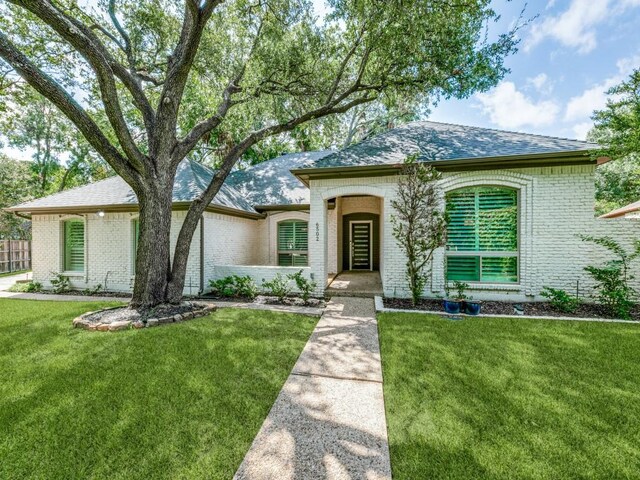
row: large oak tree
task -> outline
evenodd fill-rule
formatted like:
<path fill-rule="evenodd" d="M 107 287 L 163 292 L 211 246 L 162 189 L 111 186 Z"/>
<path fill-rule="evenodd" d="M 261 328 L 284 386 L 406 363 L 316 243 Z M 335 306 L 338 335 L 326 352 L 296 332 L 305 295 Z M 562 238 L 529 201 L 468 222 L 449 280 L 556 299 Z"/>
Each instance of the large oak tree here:
<path fill-rule="evenodd" d="M 133 301 L 133 307 L 148 307 L 164 302 L 181 301 L 190 242 L 200 217 L 238 160 L 258 144 L 369 103 L 389 104 L 397 99 L 426 102 L 439 97 L 464 97 L 491 87 L 505 74 L 504 58 L 515 50 L 515 30 L 499 35 L 487 35 L 487 24 L 498 18 L 487 0 L 327 0 L 330 13 L 323 18 L 316 17 L 311 0 L 100 0 L 94 7 L 75 0 L 9 0 L 0 3 L 0 58 L 19 76 L 66 115 L 89 143 L 134 190 L 140 205 L 140 233 Z M 210 144 L 216 145 L 217 172 L 203 194 L 193 201 L 187 213 L 171 261 L 170 232 L 173 182 L 179 162 Z"/>

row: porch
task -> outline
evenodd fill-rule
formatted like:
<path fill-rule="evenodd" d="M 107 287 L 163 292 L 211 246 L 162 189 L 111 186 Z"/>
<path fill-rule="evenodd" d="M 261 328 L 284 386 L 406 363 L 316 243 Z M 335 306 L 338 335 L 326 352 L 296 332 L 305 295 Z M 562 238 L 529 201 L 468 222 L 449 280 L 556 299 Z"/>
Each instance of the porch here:
<path fill-rule="evenodd" d="M 342 296 L 355 297 L 372 298 L 377 295 L 382 295 L 383 292 L 380 274 L 378 271 L 357 271 L 351 270 L 349 271 L 344 271 L 334 276 L 329 278 L 329 282 L 325 292 L 325 297 L 338 297 Z"/>

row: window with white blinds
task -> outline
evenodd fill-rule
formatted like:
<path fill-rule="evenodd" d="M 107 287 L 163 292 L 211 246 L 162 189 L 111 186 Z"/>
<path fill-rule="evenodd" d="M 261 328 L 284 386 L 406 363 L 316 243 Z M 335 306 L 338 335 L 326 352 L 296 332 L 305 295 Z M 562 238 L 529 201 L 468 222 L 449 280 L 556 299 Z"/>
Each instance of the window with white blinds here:
<path fill-rule="evenodd" d="M 447 244 L 447 279 L 451 281 L 462 281 L 500 283 L 518 283 L 518 195 L 515 189 L 500 187 L 471 187 L 456 190 L 447 194 L 448 231 Z"/>
<path fill-rule="evenodd" d="M 278 223 L 278 243 L 277 247 L 278 263 L 279 266 L 308 266 L 308 222 L 295 220 L 294 221 L 285 221 Z"/>
<path fill-rule="evenodd" d="M 84 222 L 80 220 L 69 220 L 64 222 L 64 270 L 70 272 L 83 272 L 85 267 L 85 253 Z"/>

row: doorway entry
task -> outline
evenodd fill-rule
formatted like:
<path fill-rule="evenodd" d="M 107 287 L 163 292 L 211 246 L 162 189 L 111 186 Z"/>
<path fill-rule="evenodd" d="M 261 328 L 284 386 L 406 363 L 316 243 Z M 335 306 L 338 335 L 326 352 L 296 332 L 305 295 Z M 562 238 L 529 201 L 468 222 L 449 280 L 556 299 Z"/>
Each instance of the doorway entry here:
<path fill-rule="evenodd" d="M 373 251 L 372 238 L 373 222 L 370 220 L 353 220 L 349 222 L 349 236 L 350 255 L 349 270 L 373 270 Z"/>

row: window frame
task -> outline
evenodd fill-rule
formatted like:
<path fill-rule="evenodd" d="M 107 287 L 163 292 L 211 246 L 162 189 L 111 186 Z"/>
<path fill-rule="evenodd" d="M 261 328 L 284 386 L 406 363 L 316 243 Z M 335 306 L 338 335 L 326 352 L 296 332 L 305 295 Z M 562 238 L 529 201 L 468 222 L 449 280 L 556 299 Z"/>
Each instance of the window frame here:
<path fill-rule="evenodd" d="M 277 222 L 276 237 L 276 265 L 282 267 L 305 267 L 309 266 L 309 222 L 308 220 L 293 218 L 284 219 Z M 303 223 L 306 225 L 307 241 L 307 250 L 293 249 L 280 249 L 280 229 L 282 224 L 287 224 L 289 223 L 294 224 L 299 223 Z M 282 265 L 280 262 L 280 255 L 291 255 L 291 265 Z M 294 265 L 294 256 L 304 256 L 306 260 L 305 265 Z M 295 234 L 295 226 L 294 228 L 294 236 Z"/>
<path fill-rule="evenodd" d="M 522 250 L 521 233 L 522 229 L 521 224 L 521 189 L 511 186 L 495 184 L 481 184 L 479 185 L 466 186 L 447 191 L 445 195 L 445 208 L 449 209 L 448 200 L 448 196 L 457 192 L 468 190 L 475 191 L 483 189 L 496 189 L 509 190 L 515 192 L 516 196 L 516 249 L 512 251 L 466 250 L 450 250 L 448 243 L 445 247 L 445 283 L 450 284 L 457 280 L 449 280 L 448 267 L 448 261 L 449 257 L 478 257 L 479 280 L 458 280 L 466 283 L 478 285 L 493 285 L 516 286 L 520 285 L 521 281 L 521 256 Z M 482 264 L 483 258 L 516 258 L 516 267 L 515 271 L 516 277 L 516 281 L 502 281 L 494 279 L 487 280 L 483 280 L 482 269 Z"/>
<path fill-rule="evenodd" d="M 87 249 L 86 251 L 87 243 L 87 223 L 85 218 L 80 218 L 73 217 L 69 218 L 64 218 L 60 220 L 61 230 L 61 271 L 64 276 L 84 276 L 87 268 Z M 67 245 L 67 225 L 71 223 L 82 223 L 82 270 L 73 270 L 68 268 L 68 255 L 69 253 Z"/>
<path fill-rule="evenodd" d="M 136 273 L 137 250 L 139 243 L 139 217 L 131 218 L 131 273 L 134 277 Z"/>

